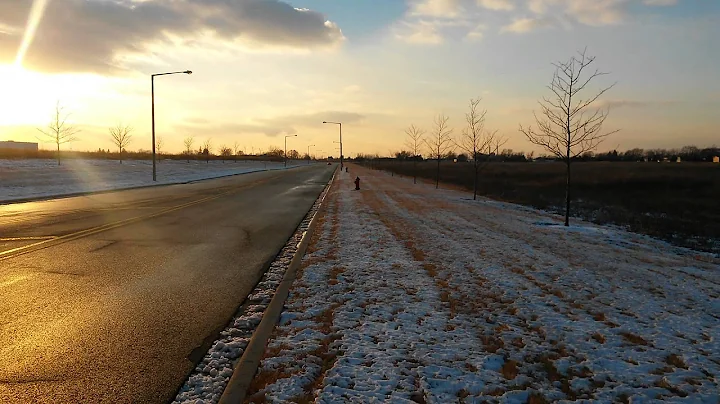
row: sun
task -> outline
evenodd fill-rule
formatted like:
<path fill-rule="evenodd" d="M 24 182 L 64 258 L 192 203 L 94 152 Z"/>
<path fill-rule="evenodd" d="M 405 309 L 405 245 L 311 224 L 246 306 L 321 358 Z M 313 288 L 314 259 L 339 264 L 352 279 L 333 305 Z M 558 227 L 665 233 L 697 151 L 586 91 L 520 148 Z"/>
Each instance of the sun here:
<path fill-rule="evenodd" d="M 44 81 L 39 74 L 30 72 L 17 65 L 0 65 L 0 126 L 6 126 L 36 124 L 39 118 L 47 115 L 46 111 L 41 110 L 44 105 L 43 88 Z"/>

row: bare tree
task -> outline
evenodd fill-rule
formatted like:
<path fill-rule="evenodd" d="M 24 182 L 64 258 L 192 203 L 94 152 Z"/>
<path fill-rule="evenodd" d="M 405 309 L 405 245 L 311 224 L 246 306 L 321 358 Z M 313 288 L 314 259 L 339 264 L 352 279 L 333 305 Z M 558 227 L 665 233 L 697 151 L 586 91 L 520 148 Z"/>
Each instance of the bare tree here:
<path fill-rule="evenodd" d="M 189 136 L 184 139 L 183 144 L 184 142 L 185 151 L 184 151 L 187 157 L 187 161 L 189 164 L 189 158 L 192 153 L 193 146 L 194 142 L 194 138 L 193 136 Z"/>
<path fill-rule="evenodd" d="M 235 161 L 237 161 L 237 156 L 243 155 L 245 154 L 241 148 L 238 142 L 234 142 L 233 149 L 233 154 L 235 157 Z"/>
<path fill-rule="evenodd" d="M 453 149 L 454 143 L 451 136 L 452 130 L 448 126 L 449 117 L 441 113 L 434 118 L 434 126 L 429 138 L 426 142 L 430 150 L 430 154 L 431 158 L 437 160 L 436 183 L 436 189 L 439 188 L 440 167 L 441 161 L 446 154 Z"/>
<path fill-rule="evenodd" d="M 119 159 L 121 165 L 122 163 L 122 154 L 131 141 L 133 136 L 131 135 L 132 129 L 130 126 L 119 123 L 114 127 L 109 128 L 109 132 L 111 136 L 114 145 L 118 148 L 119 154 Z"/>
<path fill-rule="evenodd" d="M 212 152 L 212 140 L 211 138 L 207 138 L 203 144 L 203 146 L 202 153 L 205 155 L 206 159 L 206 163 L 209 163 L 209 158 Z"/>
<path fill-rule="evenodd" d="M 292 160 L 296 160 L 300 158 L 300 153 L 296 150 L 293 149 L 293 150 L 288 151 L 287 154 L 288 159 Z"/>
<path fill-rule="evenodd" d="M 425 131 L 419 128 L 413 124 L 404 131 L 408 137 L 406 142 L 406 146 L 409 150 L 412 155 L 411 157 L 413 161 L 413 175 L 414 183 L 416 183 L 417 177 L 417 161 L 419 157 L 422 153 L 422 146 L 424 142 L 424 137 Z"/>
<path fill-rule="evenodd" d="M 233 154 L 233 150 L 229 147 L 225 145 L 222 145 L 220 148 L 220 154 L 223 158 L 223 163 L 224 163 L 227 157 L 231 157 Z"/>
<path fill-rule="evenodd" d="M 49 140 L 56 144 L 57 148 L 57 160 L 58 166 L 61 165 L 60 150 L 61 145 L 77 140 L 75 136 L 80 130 L 67 123 L 68 116 L 70 115 L 63 112 L 64 109 L 61 105 L 60 101 L 57 101 L 53 117 L 46 129 L 37 128 L 45 137 L 38 140 Z"/>
<path fill-rule="evenodd" d="M 460 140 L 457 144 L 458 147 L 472 158 L 473 166 L 473 200 L 477 198 L 479 172 L 483 166 L 488 161 L 483 161 L 481 157 L 482 153 L 494 141 L 495 132 L 486 131 L 484 126 L 487 113 L 487 109 L 479 110 L 478 109 L 481 98 L 471 99 L 469 105 L 469 112 L 466 113 L 466 121 L 467 125 L 463 130 Z"/>
<path fill-rule="evenodd" d="M 490 143 L 490 155 L 493 151 L 493 148 L 496 156 L 499 155 L 499 151 L 501 147 L 502 147 L 507 143 L 509 139 L 505 137 L 501 136 L 495 136 L 493 140 Z"/>
<path fill-rule="evenodd" d="M 566 163 L 566 171 L 565 226 L 569 226 L 571 194 L 571 163 L 572 159 L 586 152 L 594 150 L 606 137 L 618 131 L 602 132 L 602 126 L 609 114 L 609 109 L 604 109 L 593 105 L 601 96 L 616 84 L 604 87 L 587 97 L 581 95 L 591 81 L 596 78 L 607 74 L 598 70 L 587 74 L 587 70 L 595 61 L 595 57 L 586 55 L 585 49 L 565 62 L 554 63 L 555 70 L 551 83 L 548 88 L 552 93 L 550 98 L 543 97 L 540 103 L 542 117 L 534 113 L 537 129 L 520 125 L 520 130 L 530 142 L 543 148 Z"/>
<path fill-rule="evenodd" d="M 158 156 L 161 156 L 162 154 L 162 149 L 164 145 L 164 141 L 162 137 L 158 137 L 156 140 L 156 151 Z"/>

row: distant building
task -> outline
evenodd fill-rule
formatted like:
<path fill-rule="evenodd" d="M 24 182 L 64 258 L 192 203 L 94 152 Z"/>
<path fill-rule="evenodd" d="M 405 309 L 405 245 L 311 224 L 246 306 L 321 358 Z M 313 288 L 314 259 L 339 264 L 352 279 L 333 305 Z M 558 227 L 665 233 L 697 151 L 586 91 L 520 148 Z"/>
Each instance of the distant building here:
<path fill-rule="evenodd" d="M 34 151 L 38 151 L 39 147 L 38 148 L 38 143 L 26 142 L 4 141 L 0 141 L 0 150 L 11 150 Z"/>

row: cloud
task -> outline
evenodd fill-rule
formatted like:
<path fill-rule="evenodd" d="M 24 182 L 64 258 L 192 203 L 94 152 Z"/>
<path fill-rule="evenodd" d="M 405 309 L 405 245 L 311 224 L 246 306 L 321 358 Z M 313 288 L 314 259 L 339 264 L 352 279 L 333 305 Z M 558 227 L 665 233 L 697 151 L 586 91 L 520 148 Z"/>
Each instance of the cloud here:
<path fill-rule="evenodd" d="M 570 19 L 576 23 L 594 26 L 611 25 L 618 24 L 626 20 L 627 16 L 626 8 L 630 0 L 528 0 L 528 9 L 532 12 L 538 15 L 561 15 Z"/>
<path fill-rule="evenodd" d="M 226 136 L 244 133 L 255 133 L 263 134 L 269 137 L 275 137 L 282 134 L 290 135 L 299 133 L 298 128 L 320 127 L 323 121 L 334 121 L 346 124 L 356 124 L 361 123 L 366 119 L 365 115 L 353 112 L 339 111 L 324 111 L 308 114 L 302 114 L 288 115 L 269 118 L 256 119 L 248 123 L 225 123 L 208 125 L 202 118 L 187 118 L 184 123 L 174 126 L 183 134 L 203 133 L 209 136 Z"/>
<path fill-rule="evenodd" d="M 454 34 L 461 38 L 476 41 L 483 37 L 483 26 L 478 19 L 478 14 L 481 10 L 479 0 L 411 0 L 408 11 L 395 27 L 395 37 L 407 43 L 416 44 L 435 45 L 443 43 L 447 35 Z M 508 1 L 506 0 L 483 0 L 491 3 Z"/>
<path fill-rule="evenodd" d="M 428 44 L 437 45 L 444 41 L 439 29 L 440 25 L 436 22 L 424 20 L 420 20 L 415 22 L 404 22 L 396 35 L 397 38 L 405 42 L 415 44 Z"/>
<path fill-rule="evenodd" d="M 510 11 L 515 9 L 515 5 L 513 0 L 477 0 L 477 4 L 487 9 L 496 11 L 500 10 L 505 11 Z"/>
<path fill-rule="evenodd" d="M 655 6 L 672 6 L 677 4 L 677 0 L 643 0 L 644 5 Z"/>
<path fill-rule="evenodd" d="M 420 1 L 411 2 L 409 14 L 413 16 L 437 17 L 444 18 L 455 18 L 461 15 L 463 9 L 461 0 L 420 0 Z"/>
<path fill-rule="evenodd" d="M 147 53 L 150 44 L 190 43 L 205 38 L 230 45 L 251 46 L 257 48 L 281 48 L 312 49 L 333 47 L 343 42 L 344 37 L 340 28 L 319 12 L 295 8 L 281 0 L 122 0 L 106 1 L 65 0 L 50 2 L 35 39 L 26 57 L 25 64 L 33 69 L 49 72 L 80 72 L 111 73 L 121 70 L 122 55 Z M 14 61 L 32 2 L 31 0 L 0 0 L 0 64 Z"/>
<path fill-rule="evenodd" d="M 599 100 L 592 105 L 597 108 L 607 108 L 611 109 L 622 108 L 654 108 L 662 106 L 669 106 L 678 104 L 678 101 L 668 100 L 639 100 L 617 99 L 610 99 L 606 100 Z"/>
<path fill-rule="evenodd" d="M 466 35 L 466 39 L 470 41 L 480 41 L 484 38 L 485 30 L 488 28 L 483 24 L 479 24 L 472 30 Z"/>
<path fill-rule="evenodd" d="M 501 32 L 508 32 L 521 34 L 522 33 L 526 33 L 534 30 L 540 28 L 552 26 L 551 20 L 547 18 L 520 18 L 514 20 L 509 24 L 501 28 Z"/>

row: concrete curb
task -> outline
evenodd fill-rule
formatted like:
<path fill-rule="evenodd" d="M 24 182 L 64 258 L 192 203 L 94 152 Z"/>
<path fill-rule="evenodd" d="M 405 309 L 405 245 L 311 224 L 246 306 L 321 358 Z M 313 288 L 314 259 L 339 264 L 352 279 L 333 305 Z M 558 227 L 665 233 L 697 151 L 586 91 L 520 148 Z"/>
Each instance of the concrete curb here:
<path fill-rule="evenodd" d="M 193 180 L 156 184 L 133 186 L 106 190 L 79 192 L 65 194 L 49 195 L 17 199 L 7 200 L 0 200 L 0 206 L 23 203 L 45 201 L 50 200 L 71 198 L 80 196 L 97 195 L 115 192 L 141 189 L 168 186 L 177 185 L 185 185 L 209 180 L 218 179 L 261 172 L 277 171 L 294 169 L 308 166 L 296 166 L 284 168 L 279 168 L 261 169 L 254 171 L 249 171 Z"/>
<path fill-rule="evenodd" d="M 328 194 L 338 172 L 336 169 L 326 188 L 321 195 L 320 204 L 315 214 L 311 220 L 286 271 L 284 276 L 253 335 L 250 340 L 242 356 L 234 368 L 233 373 L 220 399 L 218 404 L 231 404 L 242 403 L 246 396 L 247 391 L 256 373 L 265 350 L 267 343 L 279 320 L 291 287 L 296 277 L 297 270 L 300 266 L 303 258 L 316 227 L 318 215 L 325 207 L 324 201 Z"/>

